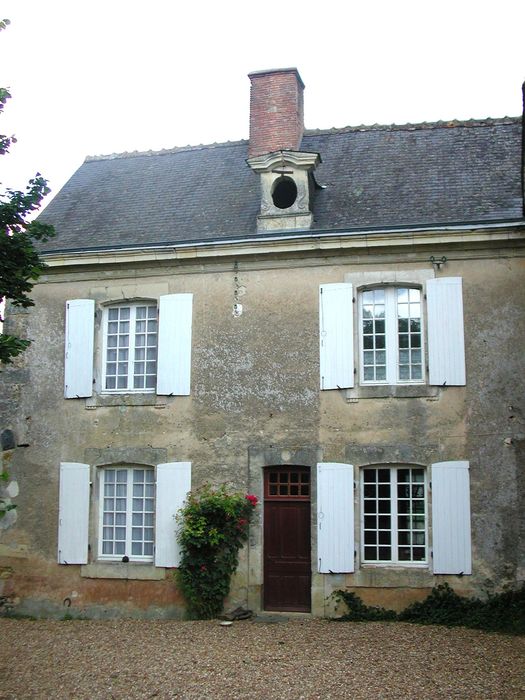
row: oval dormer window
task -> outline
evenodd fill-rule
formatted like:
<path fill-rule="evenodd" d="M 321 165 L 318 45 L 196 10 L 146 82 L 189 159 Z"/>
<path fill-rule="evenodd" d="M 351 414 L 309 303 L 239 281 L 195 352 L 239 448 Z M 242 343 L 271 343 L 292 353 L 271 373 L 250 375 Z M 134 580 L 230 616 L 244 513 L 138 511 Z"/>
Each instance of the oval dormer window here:
<path fill-rule="evenodd" d="M 272 191 L 272 199 L 275 206 L 280 209 L 286 209 L 292 206 L 295 202 L 297 198 L 297 187 L 293 179 L 289 177 L 281 176 L 274 183 Z"/>

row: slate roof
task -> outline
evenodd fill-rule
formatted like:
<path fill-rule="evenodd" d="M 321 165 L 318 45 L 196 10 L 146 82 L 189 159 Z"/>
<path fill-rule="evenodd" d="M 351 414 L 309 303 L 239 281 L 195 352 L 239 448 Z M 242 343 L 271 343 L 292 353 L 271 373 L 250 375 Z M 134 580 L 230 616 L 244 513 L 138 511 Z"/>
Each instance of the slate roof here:
<path fill-rule="evenodd" d="M 353 127 L 305 132 L 300 150 L 320 153 L 322 162 L 314 175 L 323 188 L 316 189 L 313 199 L 314 231 L 373 229 L 421 225 L 522 219 L 523 214 L 521 188 L 521 118 L 502 119 L 396 126 Z M 259 178 L 246 164 L 248 142 L 243 141 L 151 152 L 88 158 L 41 214 L 40 219 L 55 225 L 58 236 L 42 246 L 43 251 L 131 246 L 248 237 L 256 234 L 256 217 L 259 210 Z"/>

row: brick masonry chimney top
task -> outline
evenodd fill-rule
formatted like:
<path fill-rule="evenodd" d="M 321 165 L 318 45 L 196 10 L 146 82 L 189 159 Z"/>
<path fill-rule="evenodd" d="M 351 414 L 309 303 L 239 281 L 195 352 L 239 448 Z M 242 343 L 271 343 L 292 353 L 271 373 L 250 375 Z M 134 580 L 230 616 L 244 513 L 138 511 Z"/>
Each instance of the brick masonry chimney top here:
<path fill-rule="evenodd" d="M 250 101 L 250 129 L 249 158 L 281 150 L 298 151 L 300 146 L 304 129 L 303 94 L 304 84 L 296 68 L 279 69 L 259 71 L 248 74 L 251 82 Z"/>

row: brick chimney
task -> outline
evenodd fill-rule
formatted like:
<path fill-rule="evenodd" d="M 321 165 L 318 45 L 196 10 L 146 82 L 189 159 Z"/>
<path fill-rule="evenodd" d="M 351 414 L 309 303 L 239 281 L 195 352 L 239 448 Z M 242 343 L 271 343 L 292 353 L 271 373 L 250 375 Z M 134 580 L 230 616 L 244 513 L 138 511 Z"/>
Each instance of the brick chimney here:
<path fill-rule="evenodd" d="M 296 68 L 278 69 L 253 72 L 248 76 L 251 82 L 250 101 L 250 127 L 249 158 L 277 151 L 299 151 L 304 129 L 303 96 L 304 84 Z"/>

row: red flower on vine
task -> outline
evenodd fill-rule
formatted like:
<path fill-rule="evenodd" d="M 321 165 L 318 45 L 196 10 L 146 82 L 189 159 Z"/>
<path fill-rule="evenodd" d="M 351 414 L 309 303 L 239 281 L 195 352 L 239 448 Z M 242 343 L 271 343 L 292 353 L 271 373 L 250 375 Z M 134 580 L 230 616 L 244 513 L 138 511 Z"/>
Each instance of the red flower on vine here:
<path fill-rule="evenodd" d="M 248 520 L 244 518 L 240 518 L 237 522 L 237 528 L 240 530 L 244 528 L 248 523 Z"/>
<path fill-rule="evenodd" d="M 246 497 L 246 498 L 250 503 L 254 508 L 257 504 L 258 503 L 258 499 L 255 495 L 251 494 L 247 494 Z"/>
<path fill-rule="evenodd" d="M 206 565 L 202 564 L 200 568 L 201 572 L 203 572 L 207 570 L 207 569 Z"/>

